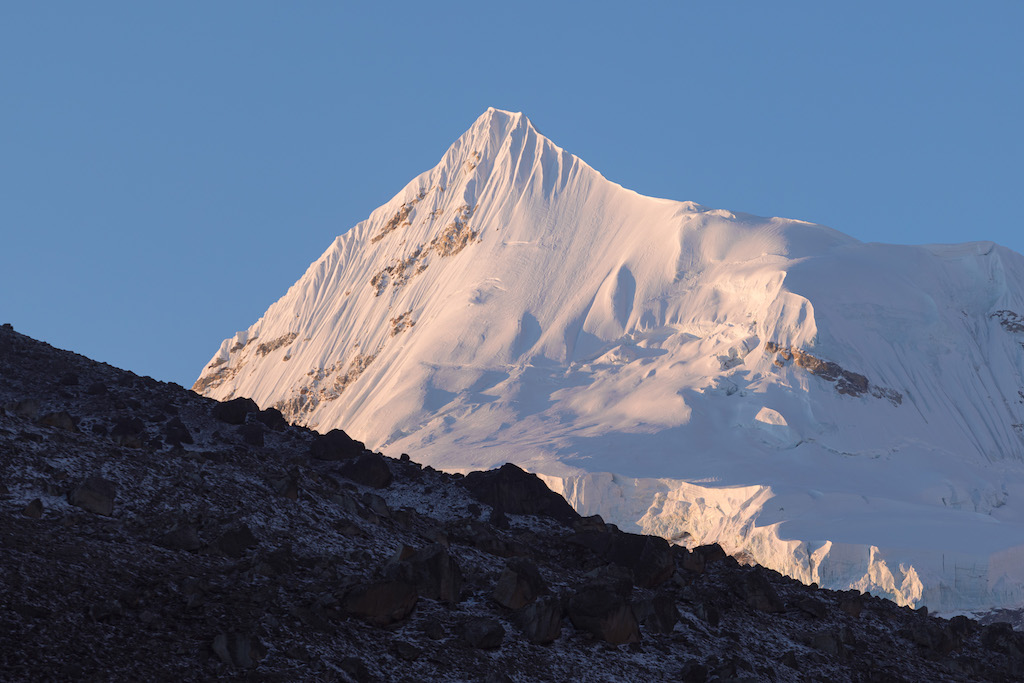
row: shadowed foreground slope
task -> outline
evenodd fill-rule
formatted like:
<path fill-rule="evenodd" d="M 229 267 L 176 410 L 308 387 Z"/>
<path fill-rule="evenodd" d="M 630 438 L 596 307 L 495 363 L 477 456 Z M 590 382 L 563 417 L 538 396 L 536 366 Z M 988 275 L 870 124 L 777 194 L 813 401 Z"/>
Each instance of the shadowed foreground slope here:
<path fill-rule="evenodd" d="M 945 621 L 861 594 L 814 590 L 763 568 L 742 566 L 713 545 L 687 551 L 657 538 L 623 533 L 595 518 L 580 518 L 536 480 L 513 467 L 463 478 L 371 453 L 339 431 L 324 436 L 285 424 L 276 410 L 261 411 L 246 398 L 220 404 L 173 385 L 143 378 L 27 338 L 5 325 L 0 330 L 0 678 L 7 680 L 191 680 L 246 677 L 262 680 L 556 680 L 835 680 L 1012 680 L 1024 674 L 1024 639 L 1004 624 L 984 626 L 964 618 Z"/>

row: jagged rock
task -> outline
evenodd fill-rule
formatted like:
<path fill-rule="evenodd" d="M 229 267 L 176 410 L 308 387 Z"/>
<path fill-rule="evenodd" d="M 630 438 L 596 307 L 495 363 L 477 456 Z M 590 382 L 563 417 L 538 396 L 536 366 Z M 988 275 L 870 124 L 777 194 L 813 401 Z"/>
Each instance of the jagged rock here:
<path fill-rule="evenodd" d="M 39 425 L 60 429 L 66 431 L 73 432 L 77 429 L 75 421 L 70 414 L 65 411 L 57 411 L 45 415 L 38 420 Z"/>
<path fill-rule="evenodd" d="M 492 508 L 492 510 L 488 517 L 488 523 L 498 529 L 506 530 L 510 528 L 510 523 L 503 509 L 499 506 Z"/>
<path fill-rule="evenodd" d="M 365 454 L 348 461 L 340 468 L 339 473 L 344 477 L 356 483 L 374 488 L 386 488 L 393 482 L 393 476 L 384 456 L 377 454 Z"/>
<path fill-rule="evenodd" d="M 114 483 L 98 476 L 91 476 L 71 491 L 68 496 L 69 503 L 93 513 L 110 517 L 113 513 L 113 505 L 116 494 L 116 487 Z"/>
<path fill-rule="evenodd" d="M 721 618 L 721 613 L 718 607 L 712 601 L 702 601 L 695 605 L 694 611 L 696 615 L 713 628 L 718 628 Z"/>
<path fill-rule="evenodd" d="M 680 617 L 672 595 L 661 593 L 645 599 L 633 602 L 632 608 L 637 621 L 647 629 L 652 632 L 667 634 L 672 632 Z"/>
<path fill-rule="evenodd" d="M 217 635 L 214 639 L 211 645 L 211 649 L 223 663 L 229 666 L 233 666 L 233 662 L 228 647 L 227 635 L 222 633 Z"/>
<path fill-rule="evenodd" d="M 615 564 L 607 564 L 592 570 L 585 574 L 588 580 L 588 585 L 598 587 L 617 594 L 627 598 L 631 595 L 635 584 L 634 572 L 628 567 Z"/>
<path fill-rule="evenodd" d="M 733 655 L 724 662 L 719 663 L 712 672 L 710 680 L 719 681 L 734 681 L 737 683 L 753 683 L 760 680 L 760 677 L 756 676 L 752 665 L 745 659 L 739 656 Z"/>
<path fill-rule="evenodd" d="M 417 603 L 418 595 L 416 587 L 406 582 L 390 580 L 359 584 L 347 591 L 342 601 L 342 609 L 349 615 L 361 618 L 376 626 L 385 626 L 402 620 L 409 616 Z"/>
<path fill-rule="evenodd" d="M 420 596 L 451 604 L 459 603 L 463 579 L 459 565 L 440 544 L 436 543 L 410 554 L 400 549 L 398 558 L 386 567 L 386 575 L 390 579 L 415 585 Z"/>
<path fill-rule="evenodd" d="M 492 595 L 495 601 L 508 609 L 517 610 L 532 602 L 535 598 L 549 590 L 534 562 L 525 559 L 515 558 L 508 561 L 498 580 Z"/>
<path fill-rule="evenodd" d="M 31 501 L 22 511 L 23 515 L 28 518 L 37 519 L 41 518 L 43 510 L 43 506 L 42 501 L 38 498 Z"/>
<path fill-rule="evenodd" d="M 383 518 L 390 518 L 391 514 L 390 509 L 386 502 L 382 497 L 372 493 L 367 492 L 361 497 L 361 501 L 367 510 L 378 517 Z"/>
<path fill-rule="evenodd" d="M 178 550 L 194 551 L 199 549 L 203 545 L 197 530 L 194 526 L 188 525 L 182 525 L 166 533 L 160 537 L 158 544 L 169 549 Z"/>
<path fill-rule="evenodd" d="M 86 387 L 85 394 L 92 396 L 96 396 L 106 394 L 108 390 L 106 384 L 101 381 L 94 381 Z"/>
<path fill-rule="evenodd" d="M 397 640 L 391 643 L 392 651 L 401 659 L 405 661 L 415 661 L 421 657 L 424 652 L 418 647 L 405 641 Z"/>
<path fill-rule="evenodd" d="M 290 500 L 297 500 L 299 492 L 299 477 L 297 472 L 293 472 L 286 477 L 272 481 L 275 492 Z"/>
<path fill-rule="evenodd" d="M 24 399 L 16 402 L 12 405 L 8 406 L 8 410 L 14 415 L 28 420 L 32 420 L 36 419 L 40 411 L 40 404 L 38 400 L 34 399 Z"/>
<path fill-rule="evenodd" d="M 250 422 L 238 426 L 238 433 L 245 444 L 256 447 L 263 447 L 265 444 L 265 427 L 261 424 L 257 422 Z"/>
<path fill-rule="evenodd" d="M 829 656 L 838 657 L 842 655 L 844 651 L 842 640 L 838 633 L 830 630 L 813 633 L 809 637 L 808 644 L 815 649 Z"/>
<path fill-rule="evenodd" d="M 815 618 L 820 619 L 825 617 L 827 613 L 827 607 L 822 601 L 811 597 L 805 597 L 795 601 L 795 606 L 805 613 Z"/>
<path fill-rule="evenodd" d="M 862 595 L 856 591 L 850 591 L 839 603 L 839 608 L 844 612 L 852 617 L 859 617 L 864 607 L 864 600 Z"/>
<path fill-rule="evenodd" d="M 704 683 L 708 680 L 710 673 L 708 667 L 703 663 L 696 661 L 691 661 L 686 663 L 680 671 L 679 676 L 679 680 L 685 683 Z"/>
<path fill-rule="evenodd" d="M 571 526 L 574 532 L 584 532 L 589 531 L 604 532 L 608 530 L 604 520 L 600 515 L 597 514 L 581 518 L 572 522 Z"/>
<path fill-rule="evenodd" d="M 79 377 L 77 373 L 72 372 L 68 372 L 61 376 L 58 382 L 62 386 L 79 386 Z"/>
<path fill-rule="evenodd" d="M 579 630 L 588 632 L 605 641 L 616 645 L 640 641 L 639 628 L 634 614 L 626 600 L 621 596 L 599 587 L 587 586 L 576 592 L 570 599 L 568 605 L 568 615 L 574 627 Z"/>
<path fill-rule="evenodd" d="M 239 558 L 245 555 L 246 551 L 257 544 L 257 540 L 248 526 L 244 524 L 240 524 L 239 526 L 223 534 L 218 540 L 216 544 L 218 549 L 226 555 L 233 558 Z"/>
<path fill-rule="evenodd" d="M 358 683 L 366 683 L 372 679 L 368 669 L 364 663 L 359 657 L 343 657 L 339 664 L 341 670 Z"/>
<path fill-rule="evenodd" d="M 557 640 L 561 633 L 561 628 L 564 611 L 562 601 L 557 596 L 545 595 L 539 597 L 515 613 L 513 618 L 516 624 L 523 632 L 529 641 L 536 644 L 546 644 Z"/>
<path fill-rule="evenodd" d="M 621 566 L 629 567 L 633 572 L 636 585 L 642 588 L 656 587 L 671 578 L 675 565 L 667 540 L 659 537 L 625 533 L 614 534 L 606 558 Z"/>
<path fill-rule="evenodd" d="M 471 647 L 478 649 L 493 649 L 501 647 L 505 634 L 505 630 L 501 623 L 495 619 L 483 617 L 470 619 L 461 629 L 461 635 L 464 641 Z"/>
<path fill-rule="evenodd" d="M 420 630 L 429 638 L 436 641 L 444 639 L 447 635 L 444 625 L 439 621 L 435 619 L 426 619 L 420 626 Z"/>
<path fill-rule="evenodd" d="M 600 557 L 617 565 L 629 568 L 633 573 L 636 585 L 645 588 L 658 586 L 670 578 L 676 566 L 671 548 L 665 540 L 657 537 L 626 533 L 606 527 L 602 530 L 591 529 L 577 532 L 567 538 L 568 542 L 588 548 Z"/>
<path fill-rule="evenodd" d="M 311 447 L 311 453 L 312 457 L 319 460 L 334 461 L 345 460 L 357 457 L 365 452 L 365 446 L 362 442 L 352 439 L 347 433 L 340 429 L 335 429 L 325 434 L 317 436 Z"/>
<path fill-rule="evenodd" d="M 709 564 L 722 560 L 726 557 L 726 554 L 719 544 L 715 543 L 708 545 L 700 546 L 682 555 L 682 567 L 687 570 L 698 574 L 703 573 Z"/>
<path fill-rule="evenodd" d="M 274 431 L 281 431 L 287 427 L 288 423 L 281 412 L 275 408 L 271 407 L 254 413 L 254 418 L 266 427 Z"/>
<path fill-rule="evenodd" d="M 1015 632 L 1011 624 L 1001 622 L 996 622 L 983 627 L 981 631 L 981 645 L 990 650 L 1006 654 L 1015 660 L 1024 659 L 1024 634 Z"/>
<path fill-rule="evenodd" d="M 549 489 L 538 476 L 524 471 L 511 463 L 507 463 L 497 470 L 469 473 L 460 482 L 478 500 L 493 507 L 501 507 L 506 513 L 538 515 L 547 516 L 568 524 L 580 518 L 579 514 L 560 496 Z"/>
<path fill-rule="evenodd" d="M 134 448 L 138 449 L 144 446 L 143 438 L 145 433 L 145 424 L 139 417 L 125 417 L 117 420 L 110 432 L 111 439 L 116 443 L 127 448 Z"/>
<path fill-rule="evenodd" d="M 167 421 L 164 426 L 162 432 L 166 442 L 172 446 L 179 446 L 183 444 L 194 444 L 194 439 L 186 426 L 178 416 L 174 416 Z"/>
<path fill-rule="evenodd" d="M 939 624 L 926 618 L 915 622 L 901 630 L 900 634 L 923 649 L 943 654 L 947 654 L 956 648 L 956 639 Z"/>
<path fill-rule="evenodd" d="M 254 413 L 259 411 L 259 406 L 250 398 L 242 397 L 239 397 L 214 405 L 211 413 L 214 418 L 227 424 L 238 425 L 244 424 L 249 413 Z"/>
<path fill-rule="evenodd" d="M 754 568 L 744 574 L 740 582 L 739 591 L 749 607 L 764 612 L 775 613 L 784 611 L 784 604 L 773 587 L 762 574 L 759 568 Z"/>
<path fill-rule="evenodd" d="M 251 636 L 235 633 L 227 634 L 221 633 L 216 636 L 210 647 L 220 660 L 227 665 L 245 669 L 253 668 L 256 664 L 261 655 L 259 642 Z"/>
<path fill-rule="evenodd" d="M 506 540 L 497 534 L 492 526 L 486 523 L 471 519 L 464 519 L 451 523 L 447 528 L 450 536 L 454 539 L 473 546 L 487 553 L 502 557 L 525 556 L 529 555 L 529 549 L 513 541 Z"/>

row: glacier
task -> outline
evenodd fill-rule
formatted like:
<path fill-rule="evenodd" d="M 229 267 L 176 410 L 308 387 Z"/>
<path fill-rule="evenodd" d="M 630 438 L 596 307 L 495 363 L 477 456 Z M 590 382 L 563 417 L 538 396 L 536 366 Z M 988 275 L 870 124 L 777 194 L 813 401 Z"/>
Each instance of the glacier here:
<path fill-rule="evenodd" d="M 489 109 L 450 147 L 436 167 L 416 177 L 392 199 L 337 239 L 254 325 L 222 342 L 193 388 L 218 400 L 242 395 L 282 410 L 290 420 L 324 431 L 340 427 L 389 455 L 409 452 L 426 465 L 462 472 L 513 462 L 541 476 L 583 514 L 599 514 L 627 530 L 656 534 L 686 545 L 718 542 L 731 554 L 824 587 L 867 591 L 949 614 L 1024 605 L 1024 257 L 991 242 L 917 246 L 864 243 L 828 227 L 791 219 L 765 218 L 637 194 L 614 183 L 540 133 L 523 114 Z"/>

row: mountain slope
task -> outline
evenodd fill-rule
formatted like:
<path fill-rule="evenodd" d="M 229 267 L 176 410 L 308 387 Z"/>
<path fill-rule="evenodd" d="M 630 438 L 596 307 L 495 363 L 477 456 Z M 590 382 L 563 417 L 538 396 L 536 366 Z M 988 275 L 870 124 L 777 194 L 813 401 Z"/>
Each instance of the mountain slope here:
<path fill-rule="evenodd" d="M 757 681 L 824 680 L 1017 681 L 1024 672 L 1024 636 L 1006 622 L 983 625 L 961 616 L 948 621 L 877 598 L 813 589 L 759 567 L 741 566 L 715 545 L 689 550 L 653 538 L 627 534 L 594 518 L 581 519 L 542 483 L 512 466 L 462 477 L 364 451 L 355 443 L 288 425 L 274 410 L 259 411 L 246 399 L 219 404 L 186 391 L 42 344 L 0 324 L 0 679 L 7 681 L 233 680 L 358 682 L 401 681 Z"/>
<path fill-rule="evenodd" d="M 807 582 L 884 593 L 900 602 L 950 610 L 1016 605 L 1024 599 L 1024 465 L 1024 316 L 1024 257 L 990 243 L 913 247 L 865 244 L 828 228 L 794 220 L 767 219 L 638 195 L 615 184 L 541 135 L 524 116 L 491 109 L 451 147 L 440 162 L 333 244 L 259 321 L 222 344 L 194 388 L 213 398 L 248 396 L 322 432 L 341 425 L 391 455 L 411 449 L 425 462 L 452 471 L 489 468 L 510 460 L 540 475 L 582 512 L 688 544 L 714 542 Z"/>

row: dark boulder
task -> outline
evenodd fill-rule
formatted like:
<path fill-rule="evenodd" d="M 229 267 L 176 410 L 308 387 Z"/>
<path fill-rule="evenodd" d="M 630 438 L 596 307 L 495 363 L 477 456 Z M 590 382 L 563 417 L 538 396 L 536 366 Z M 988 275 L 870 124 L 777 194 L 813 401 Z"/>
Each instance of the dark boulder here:
<path fill-rule="evenodd" d="M 31 501 L 22 511 L 22 514 L 26 517 L 34 519 L 38 519 L 42 517 L 43 509 L 43 505 L 40 499 L 36 498 Z"/>
<path fill-rule="evenodd" d="M 257 540 L 247 525 L 241 523 L 239 526 L 223 534 L 218 540 L 216 544 L 218 549 L 226 555 L 233 558 L 240 558 L 244 556 L 247 550 L 257 544 Z"/>
<path fill-rule="evenodd" d="M 636 585 L 642 588 L 656 587 L 671 578 L 675 565 L 669 545 L 665 539 L 659 537 L 625 533 L 614 534 L 606 555 L 607 559 L 621 566 L 628 567 L 633 571 Z"/>
<path fill-rule="evenodd" d="M 997 622 L 984 626 L 981 631 L 981 645 L 987 649 L 1006 654 L 1012 659 L 1019 660 L 1024 658 L 1024 634 L 1015 632 L 1011 624 L 1003 622 Z"/>
<path fill-rule="evenodd" d="M 183 444 L 193 444 L 194 440 L 189 430 L 178 416 L 174 416 L 165 423 L 162 432 L 166 443 L 172 446 L 179 446 Z"/>
<path fill-rule="evenodd" d="M 311 446 L 311 454 L 313 458 L 328 461 L 337 461 L 351 459 L 363 454 L 367 450 L 362 442 L 352 439 L 347 433 L 340 429 L 334 429 L 326 434 L 318 435 Z"/>
<path fill-rule="evenodd" d="M 215 405 L 212 410 L 212 416 L 216 419 L 225 423 L 235 425 L 240 425 L 245 423 L 246 417 L 249 413 L 254 413 L 260 411 L 258 406 L 251 398 L 239 397 Z"/>
<path fill-rule="evenodd" d="M 116 494 L 116 487 L 114 483 L 97 476 L 92 476 L 70 491 L 68 495 L 69 503 L 93 513 L 110 517 L 113 513 L 113 505 Z"/>
<path fill-rule="evenodd" d="M 574 627 L 579 630 L 588 632 L 600 639 L 616 645 L 628 643 L 639 642 L 640 638 L 637 620 L 628 602 L 621 596 L 596 586 L 587 586 L 576 592 L 570 599 L 568 605 L 568 615 Z"/>
<path fill-rule="evenodd" d="M 845 653 L 842 639 L 839 633 L 834 630 L 825 630 L 808 635 L 808 643 L 811 647 L 820 652 L 831 657 L 840 657 Z"/>
<path fill-rule="evenodd" d="M 143 440 L 145 436 L 145 424 L 139 417 L 124 417 L 117 420 L 110 432 L 111 439 L 116 443 L 127 448 L 142 448 L 144 444 Z"/>
<path fill-rule="evenodd" d="M 230 666 L 246 669 L 253 668 L 264 653 L 262 645 L 257 639 L 251 636 L 237 633 L 226 634 L 221 633 L 214 638 L 211 648 L 221 661 Z"/>
<path fill-rule="evenodd" d="M 77 431 L 76 425 L 75 421 L 70 414 L 65 411 L 58 411 L 46 414 L 37 421 L 41 425 L 71 432 Z"/>
<path fill-rule="evenodd" d="M 582 517 L 571 524 L 572 528 L 575 532 L 582 532 L 591 531 L 604 532 L 608 530 L 608 526 L 600 515 L 596 514 L 586 517 Z"/>
<path fill-rule="evenodd" d="M 281 412 L 275 408 L 268 408 L 254 413 L 254 419 L 269 429 L 276 431 L 280 431 L 288 427 L 288 423 Z"/>
<path fill-rule="evenodd" d="M 420 596 L 454 605 L 459 602 L 463 579 L 459 565 L 441 544 L 435 543 L 425 548 L 411 553 L 409 548 L 400 549 L 399 553 L 385 569 L 386 575 L 389 579 L 414 585 Z"/>
<path fill-rule="evenodd" d="M 634 602 L 632 606 L 634 614 L 638 622 L 651 632 L 667 634 L 672 632 L 676 623 L 681 619 L 674 600 L 672 595 L 661 593 L 645 599 Z"/>
<path fill-rule="evenodd" d="M 609 563 L 586 573 L 587 585 L 601 588 L 627 598 L 632 594 L 635 583 L 635 578 L 633 572 L 630 568 L 612 563 Z"/>
<path fill-rule="evenodd" d="M 864 599 L 862 594 L 855 590 L 851 590 L 839 601 L 839 608 L 851 617 L 859 617 L 864 608 Z"/>
<path fill-rule="evenodd" d="M 374 679 L 363 661 L 357 657 L 349 656 L 341 659 L 339 663 L 339 668 L 353 680 L 357 683 L 367 683 Z"/>
<path fill-rule="evenodd" d="M 575 533 L 566 538 L 569 543 L 587 548 L 600 557 L 619 566 L 628 568 L 633 572 L 635 584 L 640 587 L 648 588 L 657 586 L 670 579 L 676 567 L 671 547 L 663 538 L 621 532 L 611 526 L 601 530 L 590 528 Z"/>
<path fill-rule="evenodd" d="M 38 400 L 34 399 L 24 399 L 6 407 L 14 415 L 25 419 L 32 420 L 36 419 L 40 411 L 40 404 Z"/>
<path fill-rule="evenodd" d="M 500 507 L 505 513 L 538 515 L 550 517 L 567 524 L 580 519 L 580 515 L 559 495 L 550 490 L 538 476 L 528 473 L 508 462 L 497 470 L 470 472 L 459 482 L 467 488 L 474 498 L 493 507 Z"/>
<path fill-rule="evenodd" d="M 521 543 L 504 538 L 490 524 L 471 519 L 455 520 L 446 527 L 451 539 L 470 545 L 485 552 L 502 557 L 527 556 L 531 554 L 530 549 Z"/>
<path fill-rule="evenodd" d="M 821 619 L 825 617 L 827 613 L 827 608 L 824 602 L 810 596 L 806 596 L 795 601 L 795 606 L 804 613 L 817 619 Z"/>
<path fill-rule="evenodd" d="M 158 541 L 158 544 L 166 548 L 174 550 L 180 550 L 193 551 L 197 550 L 202 546 L 202 542 L 195 527 L 190 525 L 182 525 L 162 535 Z"/>
<path fill-rule="evenodd" d="M 759 611 L 770 613 L 778 613 L 784 611 L 784 605 L 774 588 L 759 568 L 754 568 L 744 574 L 739 583 L 739 591 L 748 606 Z"/>
<path fill-rule="evenodd" d="M 385 626 L 403 620 L 411 614 L 418 599 L 418 594 L 415 586 L 401 581 L 388 580 L 369 583 L 357 584 L 347 591 L 341 603 L 342 609 L 349 615 L 363 619 L 376 626 Z"/>
<path fill-rule="evenodd" d="M 478 649 L 494 649 L 500 647 L 504 639 L 505 629 L 497 619 L 482 617 L 471 619 L 464 624 L 461 630 L 462 639 L 471 647 Z"/>
<path fill-rule="evenodd" d="M 507 608 L 514 610 L 519 609 L 527 605 L 542 594 L 548 592 L 548 588 L 535 564 L 527 559 L 515 558 L 508 561 L 496 584 L 493 594 L 494 601 Z"/>
<path fill-rule="evenodd" d="M 250 422 L 238 426 L 238 433 L 244 443 L 250 446 L 257 447 L 261 447 L 265 445 L 265 434 L 266 428 L 261 424 L 257 422 Z"/>
<path fill-rule="evenodd" d="M 560 635 L 564 609 L 562 602 L 557 596 L 546 595 L 538 598 L 515 613 L 513 618 L 516 624 L 531 643 L 540 644 L 546 644 L 557 640 Z"/>
<path fill-rule="evenodd" d="M 681 552 L 681 566 L 688 571 L 700 574 L 703 573 L 708 565 L 724 559 L 727 555 L 718 543 L 714 543 L 709 545 L 699 546 L 688 552 Z"/>
<path fill-rule="evenodd" d="M 359 456 L 346 462 L 339 470 L 340 475 L 356 483 L 373 488 L 386 488 L 392 483 L 393 477 L 385 456 L 371 453 Z"/>

